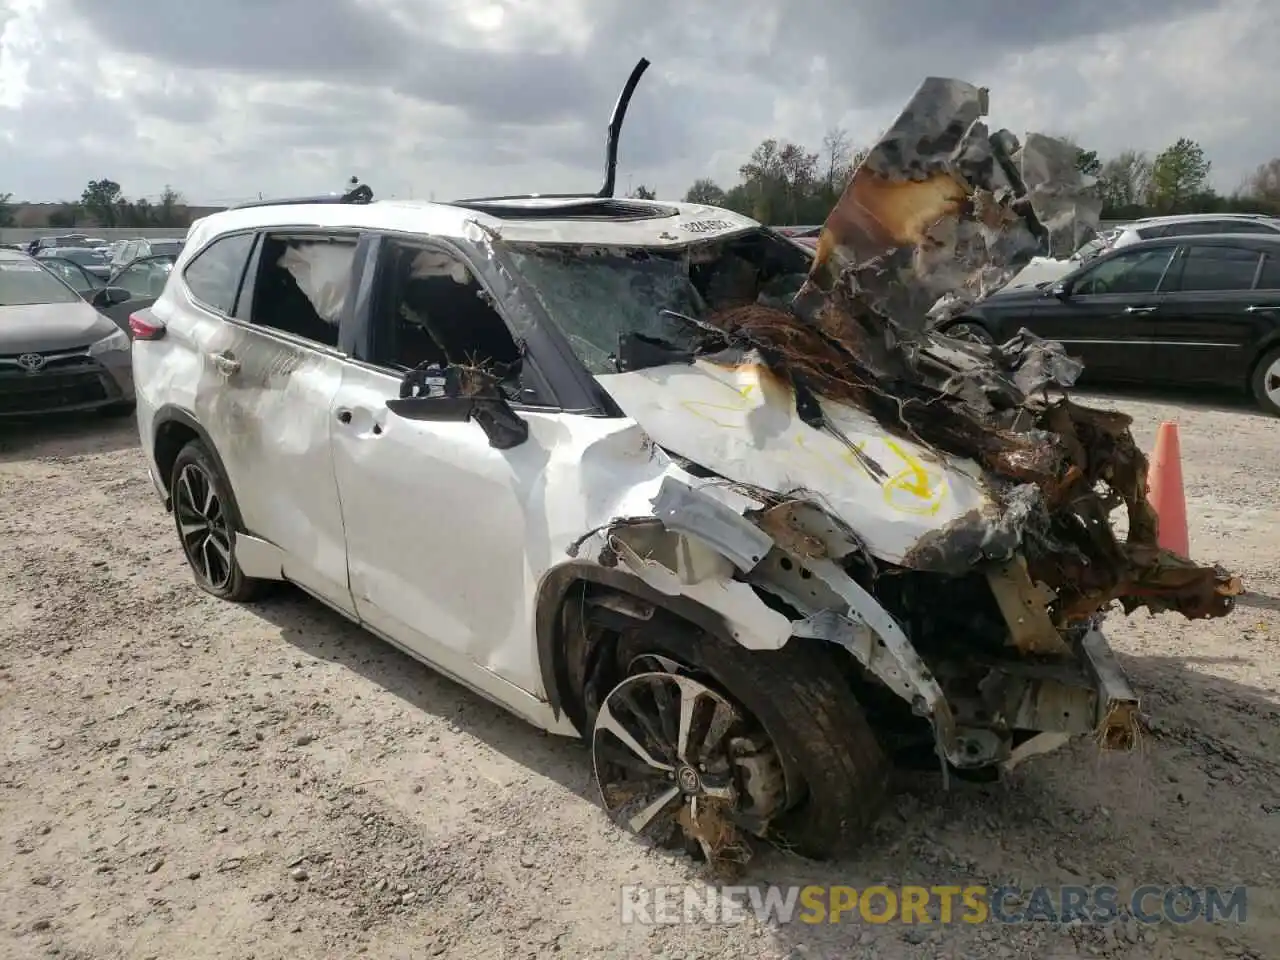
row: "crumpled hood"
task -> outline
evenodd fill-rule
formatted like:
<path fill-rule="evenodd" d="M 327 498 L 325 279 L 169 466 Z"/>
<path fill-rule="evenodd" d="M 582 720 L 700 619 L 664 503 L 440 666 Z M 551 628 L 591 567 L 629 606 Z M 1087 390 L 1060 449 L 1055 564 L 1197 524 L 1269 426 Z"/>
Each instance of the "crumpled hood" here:
<path fill-rule="evenodd" d="M 783 496 L 796 496 L 819 503 L 854 532 L 874 556 L 900 565 L 921 539 L 976 510 L 986 513 L 996 508 L 981 480 L 982 471 L 972 460 L 944 458 L 903 437 L 891 436 L 868 412 L 828 399 L 819 400 L 825 417 L 848 442 L 829 432 L 812 429 L 799 417 L 794 391 L 751 357 L 732 365 L 699 358 L 691 365 L 670 365 L 596 377 L 623 410 L 659 445 L 732 481 Z"/>

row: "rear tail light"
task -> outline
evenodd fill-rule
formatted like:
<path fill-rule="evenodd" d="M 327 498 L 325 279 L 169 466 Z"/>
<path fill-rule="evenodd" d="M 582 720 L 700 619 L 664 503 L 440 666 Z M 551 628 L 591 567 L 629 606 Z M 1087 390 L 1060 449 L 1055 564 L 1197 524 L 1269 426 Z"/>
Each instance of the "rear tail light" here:
<path fill-rule="evenodd" d="M 152 318 L 144 318 L 139 314 L 132 314 L 129 318 L 129 327 L 134 340 L 158 340 L 166 333 L 164 324 Z"/>

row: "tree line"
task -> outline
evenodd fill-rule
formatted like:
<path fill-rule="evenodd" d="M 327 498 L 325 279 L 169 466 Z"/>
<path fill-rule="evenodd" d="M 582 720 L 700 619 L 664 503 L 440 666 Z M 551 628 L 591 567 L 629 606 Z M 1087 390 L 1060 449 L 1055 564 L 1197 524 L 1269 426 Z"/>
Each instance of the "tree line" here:
<path fill-rule="evenodd" d="M 109 179 L 90 180 L 84 189 L 78 202 L 65 204 L 48 215 L 48 226 L 62 228 L 83 226 L 139 228 L 158 227 L 182 228 L 190 225 L 191 217 L 184 198 L 181 193 L 168 186 L 154 203 L 144 197 L 131 200 L 125 196 L 119 183 Z M 17 205 L 12 202 L 12 193 L 0 193 L 0 228 L 17 226 Z"/>
<path fill-rule="evenodd" d="M 1280 214 L 1280 156 L 1260 165 L 1234 192 L 1225 195 L 1214 190 L 1209 181 L 1211 164 L 1200 144 L 1188 138 L 1181 138 L 1153 156 L 1139 150 L 1126 150 L 1106 159 L 1078 146 L 1077 169 L 1095 180 L 1092 188 L 1102 201 L 1102 220 L 1130 220 L 1146 216 L 1181 213 L 1248 212 Z M 811 151 L 802 145 L 771 138 L 758 145 L 739 169 L 740 182 L 725 188 L 708 178 L 697 179 L 687 192 L 684 200 L 724 207 L 769 224 L 821 224 L 867 151 L 856 147 L 846 130 L 835 128 L 827 132 L 818 151 Z M 643 185 L 632 195 L 653 198 L 653 192 Z M 1073 137 L 1059 137 L 1075 144 Z"/>

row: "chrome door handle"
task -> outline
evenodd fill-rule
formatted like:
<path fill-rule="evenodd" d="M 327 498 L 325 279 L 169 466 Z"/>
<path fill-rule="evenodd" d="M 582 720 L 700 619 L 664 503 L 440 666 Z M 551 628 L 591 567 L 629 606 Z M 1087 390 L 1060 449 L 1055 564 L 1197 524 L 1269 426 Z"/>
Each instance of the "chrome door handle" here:
<path fill-rule="evenodd" d="M 1261 313 L 1267 313 L 1280 311 L 1280 306 L 1270 305 L 1251 305 L 1243 311 L 1248 314 Z"/>
<path fill-rule="evenodd" d="M 239 371 L 241 367 L 240 361 L 236 360 L 229 352 L 211 355 L 211 360 L 217 370 L 224 375 L 230 376 Z"/>
<path fill-rule="evenodd" d="M 1157 309 L 1155 306 L 1131 306 L 1124 308 L 1124 313 L 1129 314 L 1147 314 L 1153 312 Z"/>

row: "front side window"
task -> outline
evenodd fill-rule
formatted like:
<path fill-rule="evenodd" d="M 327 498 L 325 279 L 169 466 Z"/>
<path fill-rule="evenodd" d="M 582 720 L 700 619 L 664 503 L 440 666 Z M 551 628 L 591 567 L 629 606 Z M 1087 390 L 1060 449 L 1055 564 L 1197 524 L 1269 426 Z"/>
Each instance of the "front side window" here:
<path fill-rule="evenodd" d="M 1154 293 L 1170 261 L 1173 251 L 1171 246 L 1153 250 L 1131 251 L 1118 254 L 1081 274 L 1072 285 L 1072 293 L 1078 295 L 1128 294 Z"/>
<path fill-rule="evenodd" d="M 217 239 L 192 259 L 183 272 L 184 280 L 194 299 L 210 309 L 229 315 L 234 308 L 240 285 L 254 242 L 253 234 L 236 234 Z"/>
<path fill-rule="evenodd" d="M 70 286 L 39 263 L 31 260 L 16 260 L 0 259 L 0 307 L 81 302 L 79 294 Z"/>
<path fill-rule="evenodd" d="M 1188 248 L 1181 267 L 1181 277 L 1176 289 L 1185 292 L 1203 292 L 1248 290 L 1252 288 L 1260 257 L 1259 251 L 1249 249 L 1220 246 L 1193 246 Z"/>
<path fill-rule="evenodd" d="M 375 301 L 377 339 L 373 361 L 401 372 L 426 364 L 477 366 L 494 372 L 513 398 L 529 399 L 520 393 L 521 352 L 501 313 L 466 263 L 451 253 L 437 248 L 391 239 L 387 241 L 380 285 Z"/>

